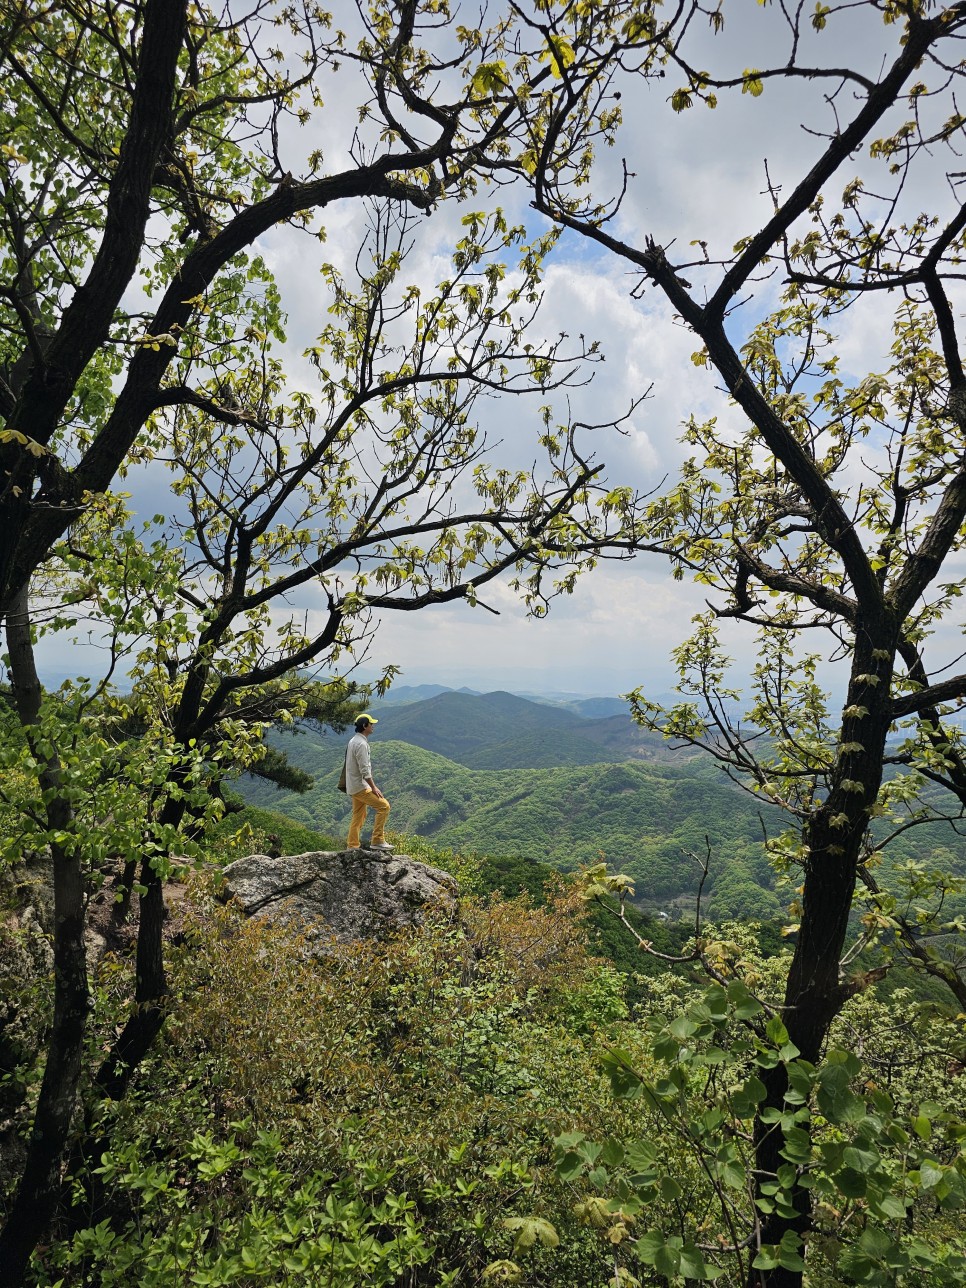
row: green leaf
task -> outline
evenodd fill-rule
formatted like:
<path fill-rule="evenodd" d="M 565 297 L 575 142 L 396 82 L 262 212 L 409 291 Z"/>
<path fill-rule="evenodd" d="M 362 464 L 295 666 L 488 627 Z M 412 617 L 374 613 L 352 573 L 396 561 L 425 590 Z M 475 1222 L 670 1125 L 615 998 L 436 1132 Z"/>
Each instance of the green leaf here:
<path fill-rule="evenodd" d="M 788 1043 L 789 1039 L 788 1031 L 780 1017 L 774 1016 L 768 1020 L 765 1028 L 766 1036 L 769 1042 L 777 1047 L 781 1047 Z"/>
<path fill-rule="evenodd" d="M 651 1229 L 635 1243 L 634 1250 L 638 1257 L 648 1265 L 655 1265 L 657 1256 L 666 1245 L 666 1240 L 663 1232 L 657 1229 Z"/>
<path fill-rule="evenodd" d="M 482 64 L 476 69 L 471 81 L 471 85 L 474 92 L 482 96 L 489 96 L 498 93 L 508 85 L 509 81 L 506 63 L 500 59 L 491 62 Z"/>
<path fill-rule="evenodd" d="M 866 1108 L 863 1100 L 851 1090 L 849 1074 L 846 1068 L 841 1064 L 825 1065 L 818 1073 L 817 1103 L 822 1112 L 830 1122 L 840 1125 L 858 1123 L 866 1114 Z"/>
<path fill-rule="evenodd" d="M 559 1237 L 553 1225 L 544 1218 L 532 1216 L 523 1218 L 505 1218 L 502 1224 L 508 1231 L 515 1232 L 514 1249 L 515 1255 L 534 1247 L 539 1243 L 542 1247 L 558 1247 Z"/>
<path fill-rule="evenodd" d="M 765 1085 L 758 1076 L 752 1075 L 742 1086 L 732 1093 L 731 1098 L 732 1109 L 737 1117 L 746 1119 L 751 1117 L 756 1113 L 758 1105 L 765 1099 L 767 1092 Z"/>
<path fill-rule="evenodd" d="M 903 1220 L 906 1215 L 906 1206 L 898 1196 L 887 1192 L 874 1194 L 870 1192 L 867 1197 L 867 1201 L 870 1211 L 886 1220 Z"/>
<path fill-rule="evenodd" d="M 762 1013 L 763 1007 L 756 997 L 754 997 L 743 982 L 739 980 L 732 980 L 727 986 L 727 998 L 734 1011 L 735 1018 L 742 1020 L 750 1019 Z"/>
<path fill-rule="evenodd" d="M 836 1172 L 833 1178 L 836 1187 L 841 1194 L 848 1198 L 854 1199 L 864 1197 L 867 1189 L 867 1183 L 865 1175 L 850 1167 L 845 1167 Z"/>
<path fill-rule="evenodd" d="M 565 1181 L 572 1181 L 581 1175 L 585 1166 L 584 1160 L 576 1153 L 568 1150 L 557 1162 L 556 1166 L 557 1174 Z"/>
<path fill-rule="evenodd" d="M 805 1262 L 801 1255 L 802 1241 L 800 1236 L 792 1231 L 786 1231 L 783 1235 L 778 1248 L 778 1257 L 779 1263 L 783 1268 L 800 1274 L 805 1271 Z"/>
<path fill-rule="evenodd" d="M 920 1186 L 925 1190 L 933 1189 L 941 1182 L 944 1176 L 944 1169 L 934 1161 L 926 1159 L 921 1162 L 919 1169 Z"/>
<path fill-rule="evenodd" d="M 686 1241 L 681 1248 L 680 1259 L 680 1274 L 685 1280 L 712 1281 L 726 1273 L 725 1268 L 710 1266 L 706 1262 L 702 1253 L 695 1244 Z"/>
<path fill-rule="evenodd" d="M 633 1067 L 633 1058 L 628 1051 L 612 1048 L 603 1053 L 600 1058 L 605 1073 L 609 1079 L 613 1094 L 619 1098 L 634 1098 L 640 1094 L 643 1080 Z"/>

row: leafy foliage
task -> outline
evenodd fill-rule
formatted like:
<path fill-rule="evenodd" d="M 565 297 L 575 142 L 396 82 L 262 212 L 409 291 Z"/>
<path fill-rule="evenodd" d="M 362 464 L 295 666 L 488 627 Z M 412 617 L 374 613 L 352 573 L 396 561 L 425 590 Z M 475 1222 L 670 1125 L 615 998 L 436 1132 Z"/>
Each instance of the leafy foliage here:
<path fill-rule="evenodd" d="M 784 963 L 761 959 L 743 928 L 710 929 L 704 949 L 723 976 L 713 985 L 655 973 L 630 1020 L 612 972 L 587 957 L 579 941 L 580 891 L 560 886 L 540 910 L 523 899 L 466 900 L 460 926 L 443 917 L 386 945 L 344 946 L 321 965 L 297 932 L 244 921 L 197 887 L 174 964 L 170 1022 L 136 1088 L 120 1105 L 99 1107 L 94 1127 L 104 1146 L 88 1174 L 77 1172 L 67 1230 L 35 1259 L 35 1282 L 166 1283 L 178 1275 L 186 1284 L 325 1283 L 457 1283 L 468 1271 L 486 1282 L 525 1282 L 544 1288 L 661 1275 L 671 1282 L 743 1283 L 750 1259 L 760 1266 L 801 1264 L 803 1244 L 790 1237 L 771 1247 L 760 1240 L 767 1209 L 792 1203 L 791 1176 L 807 1175 L 817 1218 L 804 1250 L 814 1288 L 837 1288 L 845 1272 L 860 1282 L 966 1283 L 958 1226 L 966 1196 L 961 1064 L 951 1065 L 962 1038 L 958 1025 L 903 998 L 890 1010 L 868 994 L 850 1003 L 819 1066 L 802 1060 L 776 1012 Z M 757 1196 L 751 1191 L 752 1121 L 764 1102 L 764 1078 L 778 1066 L 789 1075 L 780 1121 L 765 1110 L 766 1130 L 783 1129 L 783 1160 Z M 124 963 L 107 961 L 97 986 L 98 1030 L 109 1027 L 126 992 Z"/>
<path fill-rule="evenodd" d="M 863 949 L 895 947 L 966 1002 L 966 982 L 948 945 L 962 930 L 943 908 L 958 882 L 939 870 L 879 861 L 882 842 L 934 818 L 962 816 L 966 755 L 950 716 L 966 685 L 931 653 L 962 592 L 966 399 L 956 299 L 964 237 L 958 165 L 966 122 L 957 107 L 964 11 L 885 2 L 782 12 L 788 46 L 772 63 L 707 71 L 698 29 L 710 18 L 712 56 L 726 15 L 687 3 L 668 13 L 632 2 L 513 5 L 468 28 L 443 0 L 363 5 L 352 39 L 313 5 L 229 4 L 218 12 L 180 0 L 137 0 L 123 6 L 8 3 L 0 19 L 5 80 L 0 171 L 0 596 L 20 732 L 4 752 L 16 841 L 49 850 L 56 882 L 55 984 L 49 1050 L 21 1187 L 0 1238 L 0 1253 L 17 1281 L 52 1209 L 78 1091 L 90 1002 L 84 934 L 91 875 L 112 852 L 130 890 L 140 863 L 140 940 L 128 1021 L 111 1032 L 96 1087 L 122 1097 L 166 1017 L 162 882 L 171 857 L 222 811 L 207 787 L 227 770 L 256 766 L 267 727 L 308 713 L 300 668 L 345 663 L 367 634 L 369 613 L 461 599 L 479 607 L 486 584 L 506 573 L 537 616 L 601 555 L 652 546 L 711 590 L 715 604 L 680 654 L 683 701 L 664 713 L 639 696 L 641 722 L 704 746 L 790 820 L 770 848 L 781 873 L 801 873 L 800 921 L 778 1014 L 760 1026 L 732 982 L 694 1001 L 642 1051 L 611 1061 L 621 1091 L 643 1086 L 697 1143 L 681 1172 L 726 1218 L 709 1253 L 671 1189 L 637 1246 L 644 1265 L 667 1278 L 712 1278 L 732 1254 L 751 1283 L 796 1285 L 818 1252 L 827 1199 L 863 1232 L 840 1261 L 852 1277 L 960 1275 L 959 1253 L 943 1246 L 945 1207 L 960 1200 L 959 1127 L 945 1107 L 912 1111 L 857 1085 L 857 1056 L 825 1045 L 837 1016 L 868 980 L 849 969 Z M 696 336 L 695 368 L 712 367 L 739 417 L 688 423 L 693 458 L 679 483 L 644 509 L 630 487 L 605 485 L 570 425 L 546 408 L 534 418 L 534 469 L 519 472 L 488 458 L 474 405 L 493 390 L 548 396 L 598 356 L 593 342 L 530 342 L 545 255 L 564 228 L 620 256 Z M 789 80 L 819 94 L 803 123 L 820 145 L 805 174 L 767 181 L 760 226 L 734 244 L 670 262 L 679 230 L 632 247 L 614 233 L 631 172 L 622 165 L 613 201 L 594 183 L 594 148 L 618 138 L 621 84 L 669 75 L 671 113 L 716 108 L 724 95 L 752 103 Z M 477 978 L 487 1005 L 400 962 L 402 978 L 467 1041 L 430 1062 L 502 1104 L 540 1070 L 554 1109 L 566 1101 L 516 994 L 499 972 Z M 320 379 L 312 395 L 277 362 L 287 319 L 258 238 L 282 226 L 323 237 L 317 210 L 367 200 L 357 273 L 320 263 L 330 314 L 304 355 Z M 292 135 L 322 112 L 322 84 L 346 68 L 357 74 L 359 123 L 346 171 L 327 172 L 320 148 L 289 170 Z M 34 655 L 38 603 L 49 630 L 73 629 L 87 613 L 106 642 L 107 673 L 45 696 Z M 560 1253 L 556 1225 L 534 1209 L 506 1214 L 485 1273 L 511 1282 Z M 467 203 L 441 279 L 419 288 L 404 277 L 414 215 L 453 198 Z M 718 619 L 752 622 L 763 632 L 748 727 L 736 728 Z M 890 308 L 891 352 L 852 375 L 836 353 L 844 320 L 872 299 Z M 173 500 L 155 520 L 136 521 L 109 489 L 141 463 L 168 466 Z M 523 182 L 552 228 L 534 233 L 474 201 L 483 183 Z M 833 716 L 802 632 L 828 632 L 847 673 L 847 697 Z M 600 806 L 621 851 L 638 844 L 623 807 L 635 786 L 620 768 Z M 130 667 L 145 734 L 124 737 L 111 680 Z M 350 1232 L 373 1275 L 394 1273 L 368 1240 L 387 1191 Z M 358 1046 L 370 1064 L 399 1048 L 394 1027 L 378 1015 Z M 745 1187 L 710 1164 L 752 1127 Z M 273 609 L 312 582 L 324 595 L 321 619 Z M 415 1085 L 402 1059 L 386 1076 L 405 1104 Z M 751 897 L 734 870 L 719 899 L 732 910 Z M 864 892 L 861 942 L 847 950 L 857 882 Z M 546 833 L 553 818 L 538 795 L 528 802 L 529 825 Z M 633 1214 L 613 1211 L 606 1243 L 620 1248 Z M 692 1048 L 707 1079 L 703 1101 L 687 1083 Z M 420 1098 L 445 1119 L 460 1110 L 441 1094 Z M 316 1168 L 302 1175 L 315 1203 L 326 1183 Z M 600 1195 L 587 1196 L 582 1214 L 597 1229 Z M 281 1113 L 285 1098 L 270 1077 L 266 1105 Z M 152 1170 L 127 1155 L 135 1189 Z M 446 801 L 429 800 L 429 825 L 442 824 Z M 746 1073 L 734 1094 L 714 1070 Z M 829 39 L 853 21 L 866 39 Z M 383 979 L 372 995 L 406 1005 Z M 861 151 L 863 172 L 841 176 Z"/>
<path fill-rule="evenodd" d="M 389 944 L 344 946 L 321 965 L 293 932 L 240 921 L 235 913 L 199 894 L 173 967 L 172 1015 L 150 1067 L 126 1101 L 103 1112 L 97 1128 L 108 1143 L 87 1184 L 110 1212 L 43 1254 L 51 1272 L 161 1284 L 178 1272 L 190 1283 L 312 1282 L 354 1285 L 363 1273 L 384 1284 L 399 1283 L 419 1264 L 431 1264 L 440 1282 L 456 1282 L 458 1267 L 482 1269 L 513 1241 L 502 1218 L 517 1211 L 522 1222 L 558 1189 L 550 1162 L 549 1135 L 573 1121 L 575 1087 L 601 1086 L 591 1036 L 609 1021 L 600 986 L 600 966 L 587 956 L 575 931 L 578 894 L 561 891 L 541 910 L 520 901 L 467 902 L 463 926 L 441 919 Z M 101 976 L 102 1024 L 124 995 L 123 967 L 116 963 Z M 621 1110 L 591 1099 L 579 1119 L 590 1129 Z M 586 1274 L 600 1259 L 585 1247 Z"/>

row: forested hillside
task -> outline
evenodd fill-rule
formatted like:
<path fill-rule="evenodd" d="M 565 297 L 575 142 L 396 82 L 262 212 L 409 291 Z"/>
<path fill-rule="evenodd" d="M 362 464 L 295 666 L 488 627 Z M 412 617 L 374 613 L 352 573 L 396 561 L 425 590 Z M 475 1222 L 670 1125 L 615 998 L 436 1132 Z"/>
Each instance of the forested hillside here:
<path fill-rule="evenodd" d="M 399 709 L 383 706 L 371 746 L 377 779 L 393 803 L 390 828 L 430 839 L 436 844 L 487 855 L 545 861 L 566 872 L 602 860 L 633 879 L 639 905 L 690 915 L 706 855 L 711 863 L 704 889 L 710 915 L 754 920 L 780 917 L 794 897 L 792 886 L 778 881 L 762 841 L 784 825 L 767 797 L 741 790 L 705 755 L 677 763 L 567 760 L 583 728 L 598 729 L 619 719 L 589 720 L 503 693 L 480 696 L 446 693 Z M 347 833 L 350 805 L 335 788 L 346 739 L 308 730 L 276 737 L 276 745 L 315 781 L 306 792 L 279 791 L 269 783 L 248 779 L 239 784 L 244 798 L 340 838 Z M 962 874 L 966 866 L 958 835 L 948 823 L 907 830 L 893 841 L 883 862 L 890 868 L 913 861 Z M 552 763 L 546 767 L 521 767 L 520 751 L 532 744 Z M 406 732 L 426 743 L 452 748 L 452 758 L 402 739 Z M 958 908 L 962 898 L 953 892 L 950 907 Z M 513 740 L 506 737 L 509 725 L 520 731 Z"/>
<path fill-rule="evenodd" d="M 704 853 L 706 837 L 714 853 L 711 888 L 718 888 L 719 911 L 724 915 L 767 917 L 777 915 L 780 905 L 771 892 L 773 876 L 762 853 L 758 805 L 705 763 L 682 769 L 629 763 L 535 769 L 474 770 L 403 742 L 374 743 L 372 748 L 378 780 L 393 803 L 390 827 L 430 838 L 436 843 L 493 855 L 538 858 L 567 871 L 605 858 L 610 865 L 636 878 L 639 896 L 650 902 L 664 902 L 696 889 L 699 868 L 684 852 Z M 350 807 L 335 785 L 343 754 L 341 741 L 305 734 L 284 743 L 295 763 L 316 775 L 315 785 L 303 795 L 278 791 L 268 784 L 245 783 L 246 799 L 274 808 L 309 826 L 344 836 Z"/>

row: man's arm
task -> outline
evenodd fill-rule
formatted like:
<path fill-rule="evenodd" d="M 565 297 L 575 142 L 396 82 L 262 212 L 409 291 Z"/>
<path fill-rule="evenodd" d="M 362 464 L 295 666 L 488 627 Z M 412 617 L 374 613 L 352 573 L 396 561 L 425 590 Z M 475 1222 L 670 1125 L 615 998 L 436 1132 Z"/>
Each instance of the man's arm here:
<path fill-rule="evenodd" d="M 384 795 L 375 783 L 372 776 L 371 761 L 371 752 L 367 741 L 365 748 L 365 754 L 366 764 L 363 773 L 367 784 L 369 788 L 375 795 L 381 799 L 385 799 Z"/>

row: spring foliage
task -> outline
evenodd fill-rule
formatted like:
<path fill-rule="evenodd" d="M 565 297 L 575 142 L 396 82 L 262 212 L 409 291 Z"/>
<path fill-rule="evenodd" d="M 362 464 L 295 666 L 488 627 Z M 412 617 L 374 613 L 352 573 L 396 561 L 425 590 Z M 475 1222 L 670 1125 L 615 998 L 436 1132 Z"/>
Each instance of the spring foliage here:
<path fill-rule="evenodd" d="M 800 1265 L 798 1244 L 756 1245 L 753 1235 L 769 1205 L 785 1206 L 791 1178 L 807 1177 L 816 1202 L 816 1228 L 808 1249 L 809 1284 L 914 1282 L 934 1285 L 966 1282 L 958 1229 L 966 1194 L 959 1027 L 904 998 L 902 1024 L 871 995 L 850 1004 L 819 1066 L 802 1060 L 776 1012 L 783 962 L 759 958 L 750 935 L 736 926 L 708 927 L 702 950 L 721 982 L 658 975 L 631 1017 L 614 970 L 588 957 L 581 943 L 582 890 L 558 883 L 540 910 L 524 899 L 466 900 L 460 922 L 442 916 L 383 946 L 343 946 L 320 968 L 294 930 L 241 921 L 200 886 L 190 899 L 174 961 L 170 1022 L 135 1091 L 122 1104 L 97 1111 L 104 1151 L 76 1176 L 68 1230 L 35 1258 L 36 1283 L 186 1284 L 383 1284 L 516 1282 L 551 1288 L 579 1283 L 694 1282 L 742 1283 L 749 1263 Z M 750 1188 L 751 1124 L 764 1099 L 763 1069 L 784 1065 L 790 1083 L 781 1112 L 786 1158 L 757 1198 Z M 125 997 L 124 962 L 107 959 L 98 977 L 95 1043 Z"/>

